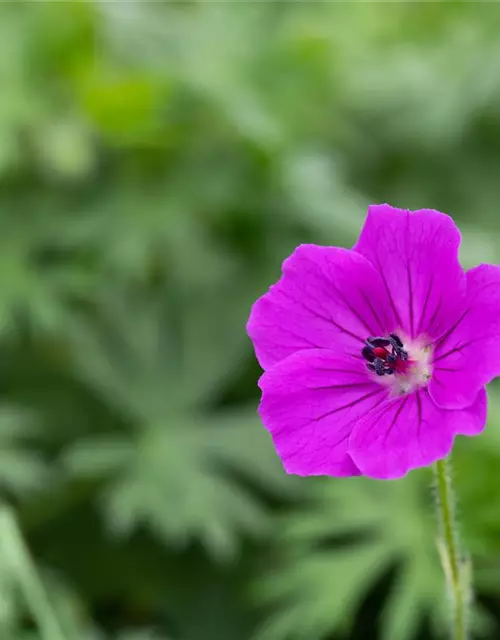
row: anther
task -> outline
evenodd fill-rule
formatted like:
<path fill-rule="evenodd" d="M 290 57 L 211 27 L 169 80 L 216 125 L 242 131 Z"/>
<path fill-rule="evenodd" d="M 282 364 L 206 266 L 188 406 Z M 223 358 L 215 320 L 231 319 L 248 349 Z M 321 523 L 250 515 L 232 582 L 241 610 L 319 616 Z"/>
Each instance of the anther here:
<path fill-rule="evenodd" d="M 367 362 L 367 368 L 371 371 L 375 372 L 378 376 L 393 375 L 398 369 L 399 362 L 408 361 L 408 353 L 404 348 L 404 344 L 397 334 L 391 333 L 388 338 L 384 337 L 375 337 L 371 336 L 366 339 L 365 345 L 361 352 L 363 357 Z"/>

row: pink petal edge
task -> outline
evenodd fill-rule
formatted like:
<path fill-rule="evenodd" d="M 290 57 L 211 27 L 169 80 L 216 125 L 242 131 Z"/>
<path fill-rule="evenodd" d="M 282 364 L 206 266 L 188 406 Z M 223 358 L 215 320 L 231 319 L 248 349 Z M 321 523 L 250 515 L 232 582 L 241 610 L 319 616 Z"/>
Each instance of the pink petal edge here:
<path fill-rule="evenodd" d="M 466 285 L 464 272 L 459 262 L 458 255 L 461 238 L 460 233 L 451 217 L 438 211 L 427 209 L 412 211 L 394 208 L 386 204 L 370 206 L 364 226 L 354 250 L 366 257 L 377 268 L 384 282 L 397 323 L 396 329 L 403 330 L 411 339 L 424 335 L 436 339 L 450 327 L 463 309 Z"/>
<path fill-rule="evenodd" d="M 474 403 L 470 407 L 460 410 L 447 410 L 436 407 L 427 390 L 423 390 L 388 401 L 369 413 L 358 421 L 350 436 L 348 452 L 362 473 L 370 477 L 380 479 L 398 479 L 413 469 L 426 466 L 448 455 L 452 447 L 454 438 L 456 434 L 475 435 L 482 431 L 486 423 L 487 405 L 487 397 L 484 389 L 478 393 Z"/>
<path fill-rule="evenodd" d="M 340 350 L 349 354 L 359 354 L 365 340 L 370 335 L 385 335 L 394 328 L 393 314 L 380 276 L 367 259 L 351 250 L 313 245 L 300 245 L 283 264 L 283 277 L 253 305 L 247 327 L 247 331 L 254 344 L 256 355 L 262 367 L 267 369 L 297 351 L 320 348 Z"/>
<path fill-rule="evenodd" d="M 259 410 L 264 426 L 270 431 L 277 451 L 287 472 L 303 476 L 314 475 L 344 476 L 359 475 L 359 471 L 352 461 L 348 453 L 349 436 L 353 427 L 360 418 L 386 400 L 387 390 L 370 379 L 361 359 L 337 355 L 334 351 L 322 350 L 305 350 L 292 355 L 264 373 L 259 383 L 263 393 Z"/>

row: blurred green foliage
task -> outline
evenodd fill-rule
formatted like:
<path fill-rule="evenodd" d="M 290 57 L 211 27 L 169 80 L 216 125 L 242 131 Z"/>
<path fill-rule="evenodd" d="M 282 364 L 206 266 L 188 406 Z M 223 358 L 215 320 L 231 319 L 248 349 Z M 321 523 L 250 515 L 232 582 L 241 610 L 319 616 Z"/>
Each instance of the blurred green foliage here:
<path fill-rule="evenodd" d="M 13 505 L 66 640 L 330 640 L 334 638 L 411 640 L 443 637 L 446 602 L 435 544 L 428 470 L 414 471 L 400 483 L 287 477 L 256 414 L 258 369 L 244 327 L 252 301 L 277 279 L 281 262 L 301 241 L 348 246 L 354 242 L 369 203 L 384 201 L 404 208 L 432 207 L 451 213 L 464 231 L 463 263 L 499 262 L 500 80 L 500 7 L 494 3 L 132 2 L 3 2 L 0 7 L 0 383 L 0 483 L 3 503 Z M 490 388 L 490 419 L 486 434 L 474 440 L 458 438 L 455 461 L 465 540 L 473 556 L 477 600 L 475 624 L 478 639 L 500 636 L 500 395 Z M 7 640 L 40 640 L 33 609 L 16 569 L 15 551 L 0 530 L 0 638 Z"/>

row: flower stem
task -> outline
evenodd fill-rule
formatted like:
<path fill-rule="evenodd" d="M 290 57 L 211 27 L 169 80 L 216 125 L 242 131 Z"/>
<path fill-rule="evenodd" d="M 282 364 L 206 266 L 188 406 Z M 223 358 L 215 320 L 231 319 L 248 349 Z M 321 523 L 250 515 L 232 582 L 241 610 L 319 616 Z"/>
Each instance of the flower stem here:
<path fill-rule="evenodd" d="M 40 631 L 40 635 L 43 640 L 67 640 L 52 607 L 44 586 L 39 576 L 25 543 L 14 512 L 11 508 L 5 505 L 0 505 L 0 551 L 11 573 L 12 577 L 21 590 Z"/>
<path fill-rule="evenodd" d="M 441 537 L 438 544 L 440 553 L 453 607 L 453 624 L 451 637 L 455 640 L 467 640 L 468 636 L 467 625 L 467 610 L 469 602 L 470 580 L 465 563 L 461 554 L 459 546 L 455 516 L 454 499 L 451 479 L 448 470 L 448 461 L 444 459 L 436 462 L 434 466 L 437 498 L 437 508 L 441 526 Z"/>

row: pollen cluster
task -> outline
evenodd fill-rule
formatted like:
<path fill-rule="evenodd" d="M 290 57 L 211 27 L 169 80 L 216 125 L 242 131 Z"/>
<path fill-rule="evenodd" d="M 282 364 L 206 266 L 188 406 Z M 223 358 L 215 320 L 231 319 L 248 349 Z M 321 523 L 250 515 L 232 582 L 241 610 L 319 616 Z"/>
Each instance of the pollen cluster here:
<path fill-rule="evenodd" d="M 422 338 L 415 340 L 409 339 L 400 332 L 395 332 L 386 337 L 368 337 L 361 353 L 367 362 L 367 367 L 379 383 L 389 387 L 394 395 L 405 395 L 427 385 L 432 376 L 432 347 L 429 340 Z"/>

